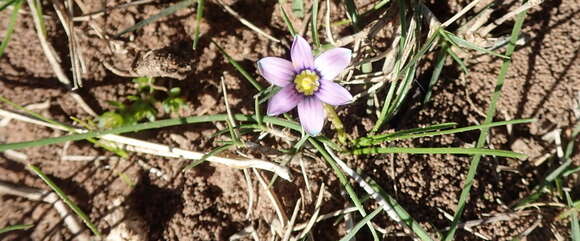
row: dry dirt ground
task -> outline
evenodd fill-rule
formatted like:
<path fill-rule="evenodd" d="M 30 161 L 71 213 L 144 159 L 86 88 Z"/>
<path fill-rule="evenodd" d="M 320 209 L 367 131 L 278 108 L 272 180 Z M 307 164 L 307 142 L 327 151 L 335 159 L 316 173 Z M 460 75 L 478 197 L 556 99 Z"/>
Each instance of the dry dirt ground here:
<path fill-rule="evenodd" d="M 263 239 L 270 236 L 270 221 L 275 214 L 264 191 L 257 191 L 257 206 L 247 218 L 248 194 L 242 171 L 205 163 L 187 172 L 180 171 L 188 162 L 136 154 L 127 159 L 119 159 L 87 142 L 75 142 L 66 148 L 66 155 L 107 156 L 103 161 L 62 161 L 63 144 L 23 149 L 29 161 L 42 169 L 82 208 L 105 234 L 118 230 L 121 222 L 127 230 L 139 230 L 133 235 L 142 240 L 225 240 L 251 225 Z M 525 43 L 515 51 L 495 120 L 538 118 L 535 123 L 492 129 L 490 142 L 493 148 L 518 151 L 530 155 L 524 161 L 486 157 L 482 159 L 463 220 L 474 220 L 509 211 L 508 206 L 530 194 L 534 186 L 558 164 L 553 159 L 536 166 L 534 162 L 555 149 L 554 143 L 541 138 L 550 131 L 561 127 L 565 142 L 576 120 L 573 112 L 580 93 L 580 3 L 575 0 L 546 1 L 530 11 L 524 25 Z M 116 40 L 120 50 L 112 53 L 108 41 L 98 38 L 87 22 L 76 23 L 81 48 L 88 70 L 84 76 L 84 87 L 78 92 L 98 114 L 113 108 L 107 101 L 126 101 L 126 97 L 136 91 L 130 79 L 114 74 L 102 65 L 106 61 L 120 69 L 129 69 L 137 57 L 147 50 L 166 48 L 189 60 L 192 67 L 184 80 L 161 78 L 160 85 L 182 87 L 188 106 L 179 115 L 190 116 L 225 112 L 224 100 L 219 89 L 219 80 L 223 76 L 228 86 L 230 103 L 234 112 L 253 113 L 253 87 L 229 64 L 209 40 L 214 40 L 256 77 L 254 64 L 260 57 L 285 55 L 290 40 L 275 1 L 240 1 L 227 3 L 249 21 L 283 41 L 275 43 L 246 28 L 210 0 L 206 4 L 206 14 L 201 25 L 202 37 L 198 50 L 191 50 L 195 19 L 195 8 L 185 9 Z M 453 213 L 471 160 L 465 156 L 437 155 L 382 155 L 349 159 L 347 164 L 374 179 L 420 222 L 429 222 L 428 230 L 445 228 L 449 223 L 441 211 Z M 57 79 L 40 46 L 28 7 L 24 7 L 13 36 L 0 63 L 0 95 L 22 106 L 47 102 L 49 106 L 36 110 L 42 115 L 68 123 L 70 117 L 85 118 L 89 117 Z M 434 123 L 457 122 L 461 127 L 482 122 L 501 63 L 497 58 L 482 56 L 468 61 L 469 75 L 462 75 L 454 65 L 448 65 L 434 89 L 431 103 L 421 104 L 423 90 L 415 87 L 416 94 L 407 100 L 407 107 L 388 125 L 389 129 L 400 130 Z M 0 227 L 25 223 L 35 224 L 32 229 L 0 235 L 0 240 L 67 240 L 74 239 L 63 223 L 59 214 L 48 204 L 3 194 L 0 198 Z M 280 180 L 273 186 L 288 216 L 302 194 L 308 203 L 298 217 L 297 223 L 305 222 L 312 215 L 313 201 L 322 183 L 327 187 L 321 213 L 328 213 L 351 205 L 341 193 L 341 186 L 329 167 L 320 159 L 307 159 L 305 165 L 313 193 L 305 193 L 303 178 L 296 178 L 294 182 Z M 480 240 L 473 232 L 498 240 L 509 240 L 536 224 L 527 240 L 556 240 L 555 231 L 568 238 L 566 222 L 555 221 L 559 209 L 543 208 L 510 220 L 476 226 L 472 232 L 458 231 L 458 240 Z M 207 139 L 217 128 L 214 123 L 146 131 L 131 135 L 138 138 L 199 151 L 209 151 L 217 145 Z M 108 34 L 114 34 L 170 5 L 169 1 L 114 10 L 92 21 Z M 66 133 L 12 120 L 0 129 L 0 141 L 7 143 L 58 136 Z M 0 154 L 0 181 L 43 189 L 49 188 L 19 161 Z M 70 66 L 65 33 L 52 7 L 47 5 L 45 11 L 48 36 L 66 66 Z M 376 118 L 367 114 L 363 100 L 340 110 L 340 115 L 350 117 L 346 123 L 351 132 L 363 133 Z M 451 136 L 423 139 L 398 144 L 420 146 L 468 146 L 477 139 L 478 131 Z M 344 235 L 344 221 L 337 224 L 331 219 L 315 225 L 313 233 L 315 240 L 336 240 Z M 431 1 L 428 5 L 439 19 L 448 19 L 469 1 Z M 91 11 L 124 3 L 120 0 L 108 1 L 84 1 Z M 399 232 L 388 218 L 380 215 L 375 221 L 379 227 Z M 491 34 L 497 37 L 509 35 L 512 21 Z M 417 81 L 423 84 L 429 80 L 431 70 L 427 67 Z M 3 11 L 0 15 L 3 34 L 9 11 Z M 333 20 L 343 19 L 344 10 L 341 6 L 333 16 Z M 574 200 L 579 200 L 578 183 L 572 183 Z M 300 169 L 297 163 L 290 163 L 298 177 Z M 371 237 L 364 228 L 360 240 Z M 580 165 L 580 154 L 573 157 L 576 165 Z M 127 176 L 134 185 L 130 186 L 121 176 Z M 336 33 L 346 35 L 350 30 L 344 29 Z M 391 235 L 387 240 L 398 240 L 402 238 Z M 158 176 L 153 170 L 160 170 L 164 176 Z M 123 215 L 133 222 L 121 221 Z"/>

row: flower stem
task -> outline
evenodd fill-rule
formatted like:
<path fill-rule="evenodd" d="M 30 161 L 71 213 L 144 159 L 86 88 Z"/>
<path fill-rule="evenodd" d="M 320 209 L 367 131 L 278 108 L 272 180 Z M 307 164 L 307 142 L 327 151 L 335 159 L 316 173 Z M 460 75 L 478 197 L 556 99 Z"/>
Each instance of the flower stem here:
<path fill-rule="evenodd" d="M 336 130 L 338 135 L 338 139 L 341 144 L 346 144 L 347 136 L 345 130 L 344 131 L 344 126 L 341 120 L 338 116 L 336 112 L 334 107 L 332 105 L 324 104 L 324 107 L 327 114 L 328 118 L 331 122 L 333 126 Z"/>

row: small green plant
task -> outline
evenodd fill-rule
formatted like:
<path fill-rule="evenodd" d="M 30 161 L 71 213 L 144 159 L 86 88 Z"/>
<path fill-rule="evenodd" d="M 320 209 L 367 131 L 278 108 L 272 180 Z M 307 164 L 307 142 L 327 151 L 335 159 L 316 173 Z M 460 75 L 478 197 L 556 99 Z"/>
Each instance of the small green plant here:
<path fill-rule="evenodd" d="M 168 90 L 164 87 L 155 85 L 155 79 L 150 77 L 141 77 L 133 79 L 138 91 L 137 95 L 131 95 L 126 98 L 131 102 L 128 105 L 117 101 L 108 101 L 115 109 L 104 113 L 99 117 L 99 128 L 112 128 L 127 125 L 135 124 L 145 119 L 149 121 L 155 121 L 158 112 L 155 106 L 160 103 L 165 113 L 175 113 L 185 106 L 185 102 L 180 96 L 181 92 L 180 88 L 175 87 Z M 164 100 L 158 100 L 155 96 L 160 92 L 164 92 L 167 96 Z"/>

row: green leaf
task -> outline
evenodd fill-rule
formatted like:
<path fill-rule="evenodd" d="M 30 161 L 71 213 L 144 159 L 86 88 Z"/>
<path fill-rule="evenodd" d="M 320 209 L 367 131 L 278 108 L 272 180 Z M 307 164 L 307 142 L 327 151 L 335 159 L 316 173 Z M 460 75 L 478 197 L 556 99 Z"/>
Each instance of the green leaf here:
<path fill-rule="evenodd" d="M 175 88 L 171 88 L 169 92 L 169 95 L 173 97 L 179 96 L 181 93 L 181 89 L 178 87 L 173 87 Z"/>
<path fill-rule="evenodd" d="M 115 112 L 106 112 L 99 116 L 99 122 L 98 126 L 101 128 L 112 128 L 122 126 L 124 123 L 124 119 L 122 115 Z"/>

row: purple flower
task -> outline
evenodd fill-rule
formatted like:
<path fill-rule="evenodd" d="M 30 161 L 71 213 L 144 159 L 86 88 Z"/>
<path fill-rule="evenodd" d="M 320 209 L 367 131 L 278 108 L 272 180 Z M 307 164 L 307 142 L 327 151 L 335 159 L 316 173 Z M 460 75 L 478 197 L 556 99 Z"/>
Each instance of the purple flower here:
<path fill-rule="evenodd" d="M 346 104 L 353 99 L 352 95 L 343 87 L 332 81 L 338 75 L 349 65 L 352 51 L 345 48 L 336 48 L 329 50 L 314 58 L 311 47 L 305 39 L 300 36 L 295 36 L 291 49 L 291 61 L 276 57 L 265 57 L 258 61 L 258 70 L 263 77 L 272 84 L 282 87 L 282 89 L 269 100 L 267 114 L 271 116 L 278 115 L 289 111 L 297 106 L 300 122 L 304 129 L 312 136 L 318 135 L 323 127 L 326 115 L 323 105 L 323 102 L 334 106 Z"/>

